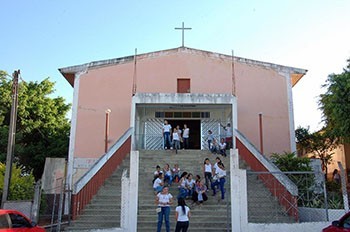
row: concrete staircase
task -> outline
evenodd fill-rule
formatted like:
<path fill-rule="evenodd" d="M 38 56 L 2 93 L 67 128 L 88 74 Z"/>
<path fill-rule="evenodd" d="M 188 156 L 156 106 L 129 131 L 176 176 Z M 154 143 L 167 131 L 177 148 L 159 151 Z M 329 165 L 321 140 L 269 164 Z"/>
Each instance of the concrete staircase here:
<path fill-rule="evenodd" d="M 64 229 L 67 231 L 81 231 L 95 229 L 113 228 L 120 227 L 121 194 L 121 181 L 122 171 L 125 169 L 129 169 L 130 163 L 130 157 L 128 154 L 126 158 L 123 162 L 110 178 L 108 178 L 104 184 L 93 198 L 90 204 L 87 205 L 82 214 L 78 216 L 77 220 L 74 220 L 71 225 Z"/>
<path fill-rule="evenodd" d="M 191 150 L 179 150 L 177 155 L 174 150 L 168 150 L 164 151 L 140 151 L 139 192 L 138 221 L 138 232 L 144 232 L 155 231 L 157 227 L 157 217 L 154 192 L 152 186 L 153 173 L 156 165 L 160 165 L 162 168 L 167 162 L 172 168 L 175 163 L 178 163 L 181 170 L 181 172 L 186 171 L 192 173 L 195 177 L 198 173 L 203 179 L 202 166 L 205 158 L 208 157 L 213 164 L 215 161 L 216 155 L 211 154 L 207 151 Z M 231 227 L 230 222 L 231 218 L 230 205 L 229 179 L 227 177 L 225 185 L 226 191 L 225 196 L 225 200 L 219 202 L 220 192 L 215 197 L 211 196 L 212 190 L 207 193 L 209 200 L 203 203 L 202 207 L 196 206 L 191 206 L 193 200 L 186 200 L 187 205 L 191 208 L 192 217 L 190 219 L 190 224 L 189 231 L 199 231 L 203 232 L 208 231 L 227 231 L 227 228 Z M 169 191 L 174 196 L 174 203 L 171 208 L 170 221 L 171 231 L 175 231 L 175 208 L 177 205 L 178 186 L 174 182 Z M 229 169 L 229 158 L 221 157 L 228 171 Z M 165 225 L 163 221 L 163 231 L 165 231 Z"/>
<path fill-rule="evenodd" d="M 248 203 L 248 222 L 255 223 L 293 223 L 296 221 L 291 217 L 290 217 L 278 202 L 272 195 L 268 189 L 265 186 L 262 181 L 258 178 L 256 174 L 251 174 L 247 173 L 247 187 L 248 193 L 247 191 Z"/>
<path fill-rule="evenodd" d="M 155 231 L 157 227 L 157 218 L 155 201 L 155 197 L 152 186 L 153 173 L 157 164 L 162 167 L 168 162 L 172 168 L 175 163 L 179 164 L 181 171 L 191 172 L 194 176 L 198 174 L 203 178 L 202 167 L 204 159 L 208 157 L 213 164 L 215 161 L 216 155 L 211 154 L 207 151 L 193 150 L 179 150 L 177 155 L 174 150 L 141 150 L 140 155 L 139 186 L 138 219 L 138 232 L 144 232 Z M 121 165 L 106 182 L 81 215 L 66 228 L 67 231 L 87 231 L 93 229 L 115 228 L 120 226 L 121 190 L 121 177 L 123 169 L 129 169 L 130 161 L 129 155 Z M 211 231 L 215 232 L 224 231 L 230 231 L 231 211 L 230 201 L 229 176 L 227 176 L 225 186 L 226 192 L 224 201 L 218 201 L 220 197 L 220 191 L 215 197 L 211 196 L 212 191 L 208 192 L 208 201 L 203 203 L 202 207 L 196 206 L 191 206 L 192 200 L 187 200 L 186 203 L 190 206 L 192 214 L 189 231 Z M 289 223 L 294 222 L 284 211 L 259 179 L 252 175 L 248 175 L 248 221 L 252 223 Z M 170 219 L 171 231 L 174 231 L 175 225 L 175 208 L 177 204 L 176 196 L 178 195 L 177 183 L 174 183 L 170 188 L 170 192 L 174 198 L 174 203 L 171 209 Z M 229 158 L 220 156 L 227 170 L 229 170 Z M 249 169 L 244 162 L 240 161 L 240 169 Z M 165 225 L 163 221 L 163 229 L 165 232 Z"/>

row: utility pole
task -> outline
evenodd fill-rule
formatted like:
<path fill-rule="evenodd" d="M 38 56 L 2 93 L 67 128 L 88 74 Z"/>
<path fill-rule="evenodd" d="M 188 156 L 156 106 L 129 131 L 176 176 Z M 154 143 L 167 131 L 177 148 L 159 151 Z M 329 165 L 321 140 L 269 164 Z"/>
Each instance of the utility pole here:
<path fill-rule="evenodd" d="M 12 163 L 15 145 L 16 122 L 17 118 L 18 93 L 18 77 L 20 73 L 20 70 L 16 71 L 14 71 L 13 76 L 12 98 L 12 102 L 10 118 L 9 132 L 8 139 L 7 153 L 6 164 L 6 169 L 4 179 L 4 183 L 1 208 L 3 208 L 4 204 L 7 200 L 9 194 L 9 190 L 12 171 Z"/>

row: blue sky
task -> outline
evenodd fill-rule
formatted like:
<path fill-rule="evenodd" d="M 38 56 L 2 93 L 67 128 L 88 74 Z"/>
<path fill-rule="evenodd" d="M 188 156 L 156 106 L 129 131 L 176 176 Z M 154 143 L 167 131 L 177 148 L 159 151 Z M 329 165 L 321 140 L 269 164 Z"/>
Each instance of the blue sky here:
<path fill-rule="evenodd" d="M 185 27 L 192 27 L 192 30 L 185 33 L 185 46 L 205 50 L 227 54 L 234 50 L 235 55 L 247 58 L 307 69 L 309 73 L 293 88 L 295 120 L 296 126 L 310 126 L 312 131 L 320 128 L 321 116 L 317 106 L 317 96 L 325 90 L 320 88 L 330 73 L 340 73 L 346 65 L 346 61 L 350 56 L 350 1 L 299 0 L 221 1 L 184 1 L 118 1 L 114 0 L 94 1 L 62 0 L 58 1 L 20 0 L 0 1 L 0 27 L 2 32 L 0 38 L 0 68 L 10 74 L 16 69 L 20 69 L 23 79 L 27 81 L 41 81 L 46 77 L 55 82 L 56 95 L 62 96 L 71 104 L 73 89 L 58 71 L 58 68 L 86 63 L 92 61 L 119 57 L 134 54 L 135 47 L 141 53 L 173 48 L 181 46 L 181 32 L 173 29 L 185 22 Z"/>

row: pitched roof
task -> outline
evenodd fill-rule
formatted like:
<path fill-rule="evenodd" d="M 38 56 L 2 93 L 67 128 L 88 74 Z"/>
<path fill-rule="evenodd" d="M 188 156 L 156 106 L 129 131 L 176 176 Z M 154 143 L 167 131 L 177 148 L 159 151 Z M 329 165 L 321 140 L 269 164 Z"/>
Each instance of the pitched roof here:
<path fill-rule="evenodd" d="M 120 64 L 126 63 L 134 61 L 134 55 L 123 57 L 90 62 L 90 63 L 60 68 L 58 69 L 62 74 L 73 87 L 74 85 L 74 78 L 75 74 L 81 72 L 85 72 L 89 69 L 91 69 Z M 307 70 L 303 69 L 276 64 L 260 61 L 245 58 L 234 56 L 234 61 L 237 62 L 251 65 L 255 65 L 273 69 L 283 72 L 290 73 L 291 75 L 292 87 L 306 74 Z M 176 48 L 163 50 L 140 54 L 137 54 L 137 60 L 143 59 L 162 56 L 175 53 L 189 53 L 203 55 L 213 58 L 217 58 L 221 59 L 232 60 L 232 56 L 213 52 L 207 51 L 186 47 L 180 47 Z"/>

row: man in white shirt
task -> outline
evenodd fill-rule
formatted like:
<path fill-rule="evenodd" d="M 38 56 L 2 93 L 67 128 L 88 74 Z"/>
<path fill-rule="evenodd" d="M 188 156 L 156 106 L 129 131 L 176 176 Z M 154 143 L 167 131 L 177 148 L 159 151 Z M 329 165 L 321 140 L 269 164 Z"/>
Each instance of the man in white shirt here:
<path fill-rule="evenodd" d="M 170 136 L 171 134 L 172 128 L 170 124 L 169 125 L 167 120 L 164 120 L 163 129 L 162 127 L 162 132 L 164 140 L 164 149 L 166 149 L 170 147 L 171 147 L 171 140 Z"/>

